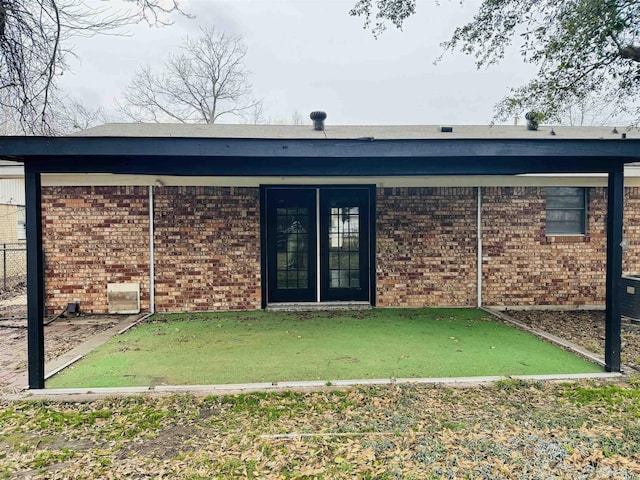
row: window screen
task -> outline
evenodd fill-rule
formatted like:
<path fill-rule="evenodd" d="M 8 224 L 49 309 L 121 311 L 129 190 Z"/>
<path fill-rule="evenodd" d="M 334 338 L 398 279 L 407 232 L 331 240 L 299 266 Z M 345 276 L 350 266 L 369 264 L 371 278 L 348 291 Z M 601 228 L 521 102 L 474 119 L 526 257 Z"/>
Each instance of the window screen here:
<path fill-rule="evenodd" d="M 586 211 L 587 199 L 586 189 L 581 187 L 550 187 L 546 189 L 546 235 L 586 235 L 586 221 L 587 215 Z"/>

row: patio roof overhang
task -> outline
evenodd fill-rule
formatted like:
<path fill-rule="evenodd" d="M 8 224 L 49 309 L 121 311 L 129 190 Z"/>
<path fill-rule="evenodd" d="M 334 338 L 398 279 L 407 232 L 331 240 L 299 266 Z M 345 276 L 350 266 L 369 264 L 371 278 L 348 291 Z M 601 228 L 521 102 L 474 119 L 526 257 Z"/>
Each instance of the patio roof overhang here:
<path fill-rule="evenodd" d="M 215 176 L 250 175 L 265 176 L 385 176 L 418 175 L 510 175 L 530 173 L 584 173 L 607 172 L 621 164 L 640 161 L 640 139 L 406 139 L 285 139 L 102 137 L 0 137 L 0 157 L 24 162 L 29 170 L 40 173 L 94 173 Z"/>
<path fill-rule="evenodd" d="M 607 371 L 620 371 L 621 329 L 620 296 L 622 268 L 623 168 L 625 164 L 640 161 L 640 139 L 507 138 L 393 139 L 356 138 L 352 139 L 301 139 L 158 137 L 0 137 L 0 159 L 24 162 L 27 221 L 29 388 L 44 388 L 44 265 L 42 247 L 41 201 L 41 175 L 49 173 L 95 173 L 194 176 L 319 176 L 335 177 L 437 175 L 507 175 L 547 173 L 606 173 L 608 177 L 605 362 Z"/>

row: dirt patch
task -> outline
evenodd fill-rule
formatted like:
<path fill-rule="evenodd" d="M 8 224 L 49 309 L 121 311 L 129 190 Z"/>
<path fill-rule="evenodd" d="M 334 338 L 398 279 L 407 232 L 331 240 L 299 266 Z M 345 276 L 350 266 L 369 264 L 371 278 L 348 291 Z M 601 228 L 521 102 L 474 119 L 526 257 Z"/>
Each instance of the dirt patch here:
<path fill-rule="evenodd" d="M 44 349 L 45 361 L 48 362 L 76 347 L 89 338 L 110 328 L 118 323 L 119 318 L 105 317 L 95 317 L 91 319 L 79 317 L 80 318 L 65 320 L 57 320 L 51 324 L 44 327 Z M 23 342 L 26 347 L 27 332 L 26 329 L 14 329 L 13 339 L 18 343 Z M 27 362 L 26 348 L 22 355 L 17 355 L 23 358 L 24 363 L 23 367 L 26 368 Z"/>
<path fill-rule="evenodd" d="M 44 327 L 45 349 L 45 362 L 49 362 L 74 348 L 89 338 L 110 328 L 117 324 L 120 318 L 116 316 L 82 316 L 66 319 L 59 319 Z M 9 322 L 0 323 L 0 390 L 6 387 L 18 378 L 15 376 L 27 370 L 27 337 L 26 320 L 11 321 L 12 328 L 5 328 Z"/>
<path fill-rule="evenodd" d="M 605 345 L 605 311 L 506 311 L 507 315 L 529 326 L 571 341 L 595 353 L 604 355 Z M 622 345 L 621 354 L 623 363 L 640 370 L 640 326 L 623 319 L 622 330 Z"/>
<path fill-rule="evenodd" d="M 13 288 L 0 293 L 0 318 L 0 322 L 5 319 L 26 318 L 27 310 L 26 285 L 22 284 Z"/>
<path fill-rule="evenodd" d="M 141 456 L 144 458 L 154 458 L 162 460 L 167 460 L 186 453 L 191 453 L 195 451 L 195 447 L 190 442 L 194 437 L 195 430 L 194 426 L 177 425 L 160 431 L 156 437 L 137 443 L 132 443 L 125 446 L 119 453 L 117 457 L 120 461 L 133 456 Z"/>

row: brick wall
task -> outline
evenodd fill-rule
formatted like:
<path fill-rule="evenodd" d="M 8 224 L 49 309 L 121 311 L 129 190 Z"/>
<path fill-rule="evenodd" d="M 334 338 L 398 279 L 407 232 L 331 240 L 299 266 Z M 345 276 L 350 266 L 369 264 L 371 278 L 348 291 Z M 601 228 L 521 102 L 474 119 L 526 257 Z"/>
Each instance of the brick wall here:
<path fill-rule="evenodd" d="M 587 236 L 545 236 L 546 203 L 544 187 L 516 187 L 511 188 L 483 188 L 483 300 L 486 305 L 506 306 L 563 305 L 592 305 L 604 303 L 605 290 L 606 234 L 606 190 L 602 188 L 589 188 Z"/>
<path fill-rule="evenodd" d="M 453 306 L 472 306 L 476 304 L 476 282 L 477 272 L 476 247 L 477 243 L 476 228 L 476 188 L 379 188 L 377 192 L 377 251 L 377 304 L 382 307 Z"/>
<path fill-rule="evenodd" d="M 107 311 L 107 283 L 138 282 L 141 288 L 141 305 L 143 309 L 149 309 L 149 226 L 148 191 L 146 187 L 42 187 L 43 244 L 45 253 L 46 277 L 46 305 L 49 313 L 60 313 L 68 302 L 79 301 L 82 312 L 103 313 Z"/>
<path fill-rule="evenodd" d="M 163 312 L 192 310 L 197 311 L 239 309 L 259 309 L 261 305 L 260 266 L 260 233 L 259 188 L 209 187 L 164 187 L 155 189 L 155 233 L 156 311 Z"/>
<path fill-rule="evenodd" d="M 155 189 L 156 310 L 161 312 L 196 310 L 256 309 L 261 307 L 259 189 L 224 187 L 164 187 Z M 605 292 L 606 188 L 592 188 L 589 192 L 588 234 L 584 237 L 546 237 L 545 232 L 545 209 L 544 188 L 531 187 L 503 188 L 483 188 L 483 300 L 486 305 L 513 306 L 603 304 Z M 80 301 L 83 311 L 98 313 L 107 312 L 106 284 L 114 282 L 140 282 L 143 311 L 149 308 L 148 187 L 44 187 L 43 192 L 43 213 L 47 307 L 50 314 L 60 312 L 70 301 Z M 378 188 L 377 193 L 377 243 L 376 248 L 377 304 L 382 307 L 444 306 L 474 306 L 476 302 L 476 188 Z M 624 273 L 640 273 L 640 188 L 634 187 L 625 190 L 625 234 L 630 246 L 624 254 Z"/>
<path fill-rule="evenodd" d="M 581 237 L 545 236 L 546 206 L 544 187 L 483 187 L 482 199 L 483 231 L 483 301 L 485 305 L 505 306 L 602 305 L 605 297 L 606 235 L 606 188 L 589 188 L 587 236 Z M 474 306 L 476 302 L 476 190 L 469 188 L 385 188 L 377 191 L 377 297 L 379 306 Z M 625 188 L 625 236 L 630 244 L 624 255 L 623 272 L 640 274 L 640 187 Z"/>

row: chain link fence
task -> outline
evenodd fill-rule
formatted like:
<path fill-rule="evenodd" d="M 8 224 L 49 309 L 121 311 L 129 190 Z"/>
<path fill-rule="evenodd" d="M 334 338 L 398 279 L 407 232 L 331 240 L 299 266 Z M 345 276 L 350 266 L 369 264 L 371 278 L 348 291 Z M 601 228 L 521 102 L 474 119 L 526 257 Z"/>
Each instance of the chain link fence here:
<path fill-rule="evenodd" d="M 26 246 L 25 242 L 14 242 L 12 243 L 0 243 L 0 292 L 7 292 L 26 285 Z"/>

